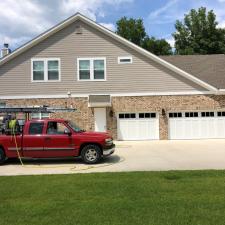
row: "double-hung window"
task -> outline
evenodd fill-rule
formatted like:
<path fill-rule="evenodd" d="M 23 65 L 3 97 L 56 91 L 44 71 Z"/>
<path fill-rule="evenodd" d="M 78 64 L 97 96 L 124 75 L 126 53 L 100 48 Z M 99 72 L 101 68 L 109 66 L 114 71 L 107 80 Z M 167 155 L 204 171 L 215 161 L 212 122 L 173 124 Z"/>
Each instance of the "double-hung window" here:
<path fill-rule="evenodd" d="M 38 59 L 32 59 L 31 62 L 32 66 L 31 64 L 32 72 L 31 70 L 32 76 L 32 82 L 41 82 L 56 81 L 60 81 L 60 59 L 56 58 L 42 58 Z"/>
<path fill-rule="evenodd" d="M 89 81 L 105 81 L 106 79 L 106 59 L 104 58 L 78 58 L 77 63 L 78 68 L 77 70 L 78 76 L 78 80 Z"/>

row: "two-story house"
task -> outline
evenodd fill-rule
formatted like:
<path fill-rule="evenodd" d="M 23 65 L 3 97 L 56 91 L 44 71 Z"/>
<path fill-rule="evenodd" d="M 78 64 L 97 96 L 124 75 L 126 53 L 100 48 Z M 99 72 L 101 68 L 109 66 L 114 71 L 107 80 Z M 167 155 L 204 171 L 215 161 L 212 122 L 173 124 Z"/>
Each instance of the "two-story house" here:
<path fill-rule="evenodd" d="M 9 54 L 4 50 L 6 55 L 0 59 L 0 100 L 9 105 L 41 105 L 75 107 L 78 111 L 71 113 L 57 113 L 50 116 L 66 118 L 72 120 L 84 129 L 100 131 L 109 131 L 116 139 L 125 140 L 185 139 L 216 138 L 225 138 L 225 55 L 197 56 L 176 56 L 158 57 L 117 35 L 111 31 L 80 14 L 76 14 L 47 31 Z M 45 114 L 33 114 L 32 118 L 44 118 L 49 116 Z"/>

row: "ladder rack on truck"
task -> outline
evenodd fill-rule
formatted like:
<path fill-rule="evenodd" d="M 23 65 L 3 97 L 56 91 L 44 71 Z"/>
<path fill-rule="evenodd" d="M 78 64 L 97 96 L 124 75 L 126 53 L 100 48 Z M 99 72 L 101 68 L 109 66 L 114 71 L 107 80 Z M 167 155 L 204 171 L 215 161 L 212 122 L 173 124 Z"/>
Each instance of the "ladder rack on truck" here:
<path fill-rule="evenodd" d="M 30 114 L 33 113 L 48 113 L 65 112 L 75 112 L 76 110 L 77 109 L 73 108 L 56 107 L 51 107 L 44 105 L 42 106 L 0 106 L 0 114 L 5 114 L 4 116 L 11 114 L 14 114 L 21 113 L 25 115 L 23 121 L 31 119 L 30 118 Z M 0 122 L 0 134 L 2 130 L 2 128 L 4 124 Z M 23 125 L 23 123 L 19 125 L 22 127 Z"/>

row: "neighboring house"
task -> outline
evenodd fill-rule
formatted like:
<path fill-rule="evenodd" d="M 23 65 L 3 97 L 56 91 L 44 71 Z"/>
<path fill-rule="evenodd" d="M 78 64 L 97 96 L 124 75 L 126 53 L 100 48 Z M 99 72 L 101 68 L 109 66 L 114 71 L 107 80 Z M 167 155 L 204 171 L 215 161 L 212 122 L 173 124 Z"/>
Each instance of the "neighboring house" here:
<path fill-rule="evenodd" d="M 76 14 L 4 57 L 0 61 L 0 100 L 9 105 L 41 105 L 74 107 L 78 110 L 73 113 L 57 113 L 50 116 L 67 118 L 75 122 L 85 130 L 108 131 L 113 134 L 114 138 L 122 140 L 180 139 L 217 138 L 225 138 L 225 55 L 199 56 L 176 56 L 158 57 L 128 41 L 80 14 Z M 48 115 L 34 114 L 34 118 L 48 117 Z"/>

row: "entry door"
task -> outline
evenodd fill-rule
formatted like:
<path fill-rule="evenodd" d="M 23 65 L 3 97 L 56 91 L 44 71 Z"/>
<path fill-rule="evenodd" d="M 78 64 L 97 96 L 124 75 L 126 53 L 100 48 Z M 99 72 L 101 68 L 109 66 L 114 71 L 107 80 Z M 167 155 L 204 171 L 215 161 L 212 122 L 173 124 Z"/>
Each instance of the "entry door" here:
<path fill-rule="evenodd" d="M 95 124 L 95 131 L 104 132 L 106 131 L 106 108 L 94 108 L 94 112 Z"/>

